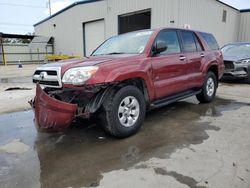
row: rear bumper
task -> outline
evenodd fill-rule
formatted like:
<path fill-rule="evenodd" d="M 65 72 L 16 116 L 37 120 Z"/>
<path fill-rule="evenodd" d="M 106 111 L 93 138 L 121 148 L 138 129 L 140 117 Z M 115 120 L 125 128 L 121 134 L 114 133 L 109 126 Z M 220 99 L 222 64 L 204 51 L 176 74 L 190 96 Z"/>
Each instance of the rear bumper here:
<path fill-rule="evenodd" d="M 36 128 L 40 131 L 47 132 L 64 130 L 66 128 L 71 124 L 74 119 L 76 115 L 77 109 L 77 105 L 75 104 L 66 103 L 62 101 L 57 100 L 51 97 L 41 88 L 39 84 L 37 84 L 36 89 L 36 95 L 34 100 L 32 103 L 33 109 L 34 107 L 35 117 L 35 122 Z"/>

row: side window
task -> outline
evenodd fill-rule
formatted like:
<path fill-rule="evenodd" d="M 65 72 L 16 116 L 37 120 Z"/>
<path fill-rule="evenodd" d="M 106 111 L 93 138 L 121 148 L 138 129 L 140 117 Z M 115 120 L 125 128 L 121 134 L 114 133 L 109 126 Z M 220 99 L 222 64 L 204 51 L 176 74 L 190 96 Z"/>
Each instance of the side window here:
<path fill-rule="evenodd" d="M 211 50 L 218 50 L 219 48 L 219 46 L 216 40 L 212 34 L 206 33 L 200 33 L 203 38 L 204 39 Z"/>
<path fill-rule="evenodd" d="M 156 41 L 162 41 L 166 42 L 167 46 L 167 50 L 164 50 L 166 51 L 159 53 L 162 54 L 170 54 L 179 53 L 181 52 L 180 45 L 178 37 L 177 32 L 173 30 L 167 30 L 165 31 L 161 31 L 159 35 L 157 36 Z"/>
<path fill-rule="evenodd" d="M 185 52 L 195 52 L 197 51 L 196 46 L 195 38 L 194 37 L 193 32 L 187 31 L 181 31 L 181 33 L 183 41 L 183 47 Z"/>
<path fill-rule="evenodd" d="M 199 52 L 203 51 L 203 49 L 198 39 L 197 40 L 197 36 L 194 35 L 196 45 L 197 49 L 198 53 Z"/>

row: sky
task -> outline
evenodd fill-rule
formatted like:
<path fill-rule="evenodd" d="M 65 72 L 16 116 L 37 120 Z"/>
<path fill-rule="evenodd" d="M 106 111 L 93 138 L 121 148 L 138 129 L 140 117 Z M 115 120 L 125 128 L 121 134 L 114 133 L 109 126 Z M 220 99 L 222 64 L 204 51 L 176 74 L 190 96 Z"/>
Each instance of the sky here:
<path fill-rule="evenodd" d="M 32 33 L 34 30 L 33 25 L 36 23 L 49 16 L 49 10 L 47 5 L 48 0 L 0 0 L 0 32 L 5 33 L 23 34 Z M 77 1 L 78 0 L 51 0 L 51 6 L 52 14 Z M 250 9 L 250 0 L 220 0 L 238 9 Z"/>

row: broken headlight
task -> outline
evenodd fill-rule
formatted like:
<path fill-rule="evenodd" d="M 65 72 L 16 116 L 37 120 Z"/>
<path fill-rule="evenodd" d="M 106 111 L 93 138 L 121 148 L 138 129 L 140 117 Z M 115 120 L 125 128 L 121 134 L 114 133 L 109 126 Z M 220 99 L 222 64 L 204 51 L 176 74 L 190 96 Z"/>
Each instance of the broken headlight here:
<path fill-rule="evenodd" d="M 63 76 L 62 81 L 65 84 L 82 85 L 89 79 L 97 72 L 98 68 L 97 66 L 88 66 L 84 67 L 81 67 L 71 68 L 66 71 Z"/>

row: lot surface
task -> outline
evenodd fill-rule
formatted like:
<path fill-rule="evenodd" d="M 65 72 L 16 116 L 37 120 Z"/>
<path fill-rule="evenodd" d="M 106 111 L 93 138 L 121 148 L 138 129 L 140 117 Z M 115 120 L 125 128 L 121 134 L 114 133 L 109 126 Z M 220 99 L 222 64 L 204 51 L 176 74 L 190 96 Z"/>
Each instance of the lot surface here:
<path fill-rule="evenodd" d="M 37 133 L 33 121 L 33 113 L 25 101 L 34 95 L 34 86 L 28 82 L 21 82 L 33 73 L 32 67 L 16 82 L 9 80 L 7 87 L 31 87 L 33 90 L 22 90 L 23 93 L 15 93 L 21 91 L 13 91 L 12 103 L 2 103 L 8 100 L 9 93 L 5 95 L 1 82 L 0 101 L 1 107 L 0 124 L 0 188 L 14 187 L 27 188 L 39 187 L 43 188 L 92 187 L 105 187 L 110 188 L 114 187 L 125 188 L 131 187 L 184 188 L 201 188 L 208 187 L 215 188 L 230 187 L 250 188 L 250 85 L 235 83 L 221 83 L 215 102 L 208 104 L 198 104 L 197 100 L 193 97 L 148 113 L 144 124 L 139 133 L 127 139 L 119 140 L 109 137 L 97 126 L 91 123 L 75 122 L 66 132 L 54 134 Z M 0 66 L 1 78 L 13 78 L 9 75 L 4 77 L 5 71 Z M 17 109 L 15 101 L 19 101 L 20 105 Z M 6 113 L 5 112 L 25 110 L 20 112 Z M 2 108 L 10 109 L 4 112 Z M 17 95 L 22 101 L 16 99 Z"/>
<path fill-rule="evenodd" d="M 37 66 L 38 65 L 24 65 L 23 68 L 18 68 L 17 64 L 11 66 L 0 66 L 0 106 L 1 106 L 0 110 L 0 114 L 17 111 L 25 110 L 30 109 L 28 102 L 35 94 L 35 84 L 32 83 L 32 75 Z M 7 89 L 12 89 L 16 87 L 16 90 L 14 90 L 4 91 Z M 24 90 L 18 90 L 18 89 L 17 88 L 20 88 Z"/>

